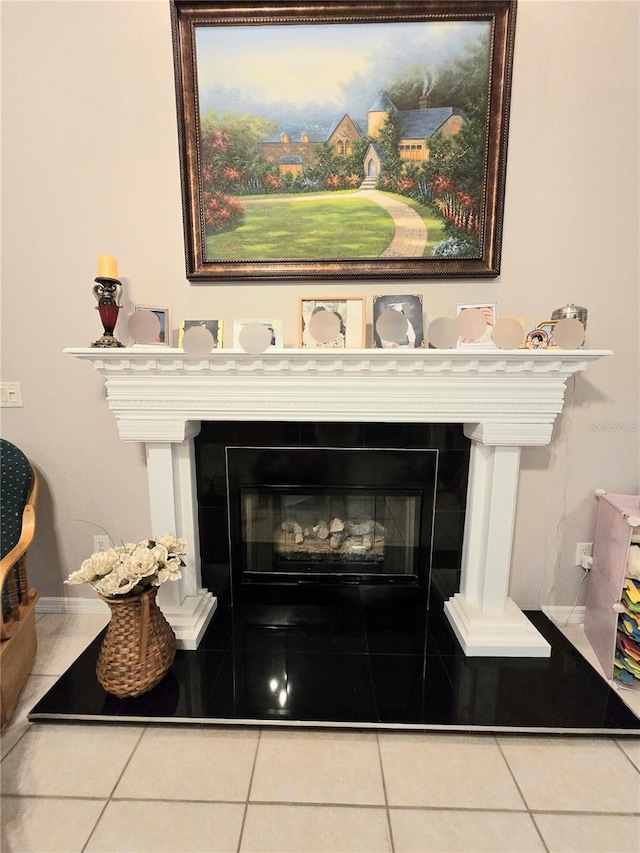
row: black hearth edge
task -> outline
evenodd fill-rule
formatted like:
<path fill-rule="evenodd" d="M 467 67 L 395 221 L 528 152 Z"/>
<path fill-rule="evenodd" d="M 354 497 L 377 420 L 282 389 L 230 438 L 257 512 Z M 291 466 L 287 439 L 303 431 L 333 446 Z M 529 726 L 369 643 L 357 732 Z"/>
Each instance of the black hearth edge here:
<path fill-rule="evenodd" d="M 156 688 L 140 697 L 120 699 L 105 692 L 96 679 L 95 666 L 101 638 L 100 634 L 29 713 L 29 721 L 44 723 L 124 723 L 205 726 L 282 726 L 480 733 L 640 736 L 640 720 L 552 623 L 540 611 L 525 614 L 552 645 L 551 658 L 465 658 L 442 612 L 442 596 L 451 581 L 446 572 L 435 573 L 430 609 L 401 589 L 382 599 L 375 588 L 344 588 L 322 591 L 296 588 L 286 598 L 274 591 L 270 600 L 219 607 L 197 651 L 179 650 L 170 672 Z"/>

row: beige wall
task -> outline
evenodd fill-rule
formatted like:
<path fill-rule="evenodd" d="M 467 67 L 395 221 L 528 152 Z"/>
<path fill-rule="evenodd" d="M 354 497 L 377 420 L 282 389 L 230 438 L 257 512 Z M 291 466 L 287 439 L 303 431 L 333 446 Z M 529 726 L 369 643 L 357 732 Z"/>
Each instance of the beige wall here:
<path fill-rule="evenodd" d="M 22 447 L 40 470 L 42 489 L 30 572 L 42 595 L 90 595 L 89 589 L 63 587 L 60 581 L 90 553 L 95 522 L 117 539 L 139 539 L 151 533 L 143 448 L 120 441 L 99 377 L 90 366 L 62 353 L 64 346 L 87 346 L 101 331 L 91 291 L 98 253 L 117 255 L 129 302 L 173 306 L 174 318 L 219 316 L 227 322 L 225 346 L 231 346 L 232 318 L 250 315 L 282 317 L 286 345 L 295 346 L 298 294 L 361 293 L 368 297 L 381 292 L 422 292 L 428 317 L 454 314 L 457 302 L 497 301 L 501 316 L 521 316 L 530 328 L 568 300 L 589 307 L 588 346 L 616 351 L 570 383 L 567 407 L 556 425 L 552 447 L 523 450 L 511 593 L 522 607 L 575 603 L 583 573 L 572 566 L 576 540 L 592 539 L 595 488 L 638 493 L 639 433 L 616 428 L 595 431 L 593 425 L 637 425 L 639 420 L 638 181 L 638 3 L 523 0 L 518 9 L 502 271 L 497 281 L 190 285 L 185 278 L 170 25 L 168 2 L 2 2 L 3 125 L 2 130 L 3 255 L 2 260 L 2 379 L 22 382 L 24 409 L 2 409 L 2 434 Z"/>

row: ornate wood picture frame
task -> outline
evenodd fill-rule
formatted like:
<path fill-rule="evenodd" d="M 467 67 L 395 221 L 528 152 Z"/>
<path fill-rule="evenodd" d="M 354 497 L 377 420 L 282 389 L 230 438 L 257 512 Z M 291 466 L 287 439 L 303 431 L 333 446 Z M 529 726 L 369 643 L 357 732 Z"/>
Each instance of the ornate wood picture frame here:
<path fill-rule="evenodd" d="M 187 278 L 194 283 L 235 279 L 282 279 L 496 277 L 500 271 L 510 95 L 515 34 L 516 0 L 328 0 L 321 2 L 251 2 L 171 0 Z"/>

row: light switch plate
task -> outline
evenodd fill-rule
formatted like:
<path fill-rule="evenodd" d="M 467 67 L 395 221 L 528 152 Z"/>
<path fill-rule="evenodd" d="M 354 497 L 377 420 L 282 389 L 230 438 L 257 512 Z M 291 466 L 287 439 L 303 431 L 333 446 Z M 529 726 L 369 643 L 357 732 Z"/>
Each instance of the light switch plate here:
<path fill-rule="evenodd" d="M 0 406 L 5 407 L 23 407 L 22 397 L 20 383 L 18 382 L 0 382 Z"/>

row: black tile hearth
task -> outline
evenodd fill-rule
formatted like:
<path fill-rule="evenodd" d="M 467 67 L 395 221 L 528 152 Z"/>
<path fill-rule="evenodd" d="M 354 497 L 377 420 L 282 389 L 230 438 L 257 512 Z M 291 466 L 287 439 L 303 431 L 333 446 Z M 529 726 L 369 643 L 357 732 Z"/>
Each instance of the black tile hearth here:
<path fill-rule="evenodd" d="M 198 651 L 179 650 L 169 673 L 157 687 L 140 697 L 119 699 L 105 692 L 96 680 L 95 668 L 101 637 L 97 637 L 30 712 L 30 721 L 136 722 L 189 725 L 301 725 L 335 727 L 411 728 L 438 731 L 640 735 L 640 720 L 542 612 L 527 612 L 527 616 L 552 645 L 551 658 L 465 658 L 442 612 L 441 600 L 433 593 L 429 611 L 425 593 L 400 589 L 385 603 L 379 590 L 351 588 L 327 592 L 305 590 L 271 591 L 269 601 L 248 600 L 231 607 L 219 606 Z"/>

